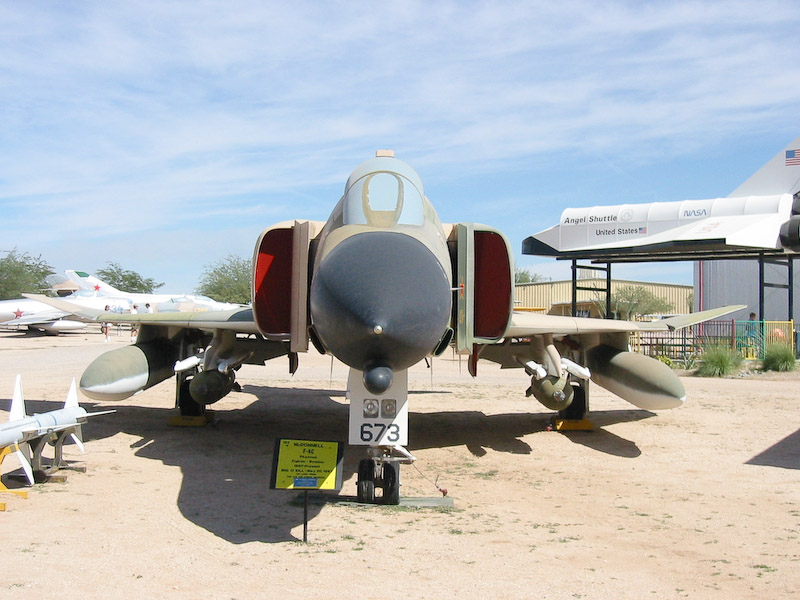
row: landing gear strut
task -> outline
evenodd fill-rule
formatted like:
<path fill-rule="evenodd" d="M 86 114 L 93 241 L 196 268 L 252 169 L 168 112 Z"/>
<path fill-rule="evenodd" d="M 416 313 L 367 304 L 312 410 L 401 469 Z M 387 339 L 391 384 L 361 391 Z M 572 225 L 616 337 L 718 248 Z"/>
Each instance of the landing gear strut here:
<path fill-rule="evenodd" d="M 191 382 L 191 376 L 183 379 L 178 385 L 177 404 L 181 416 L 188 417 L 200 417 L 204 416 L 206 409 L 205 405 L 197 403 L 192 397 L 189 390 L 189 386 Z"/>
<path fill-rule="evenodd" d="M 212 421 L 212 411 L 207 411 L 205 405 L 197 403 L 192 397 L 189 390 L 189 386 L 191 382 L 191 376 L 184 373 L 178 373 L 176 385 L 176 406 L 179 410 L 179 414 L 174 414 L 168 418 L 168 422 L 170 426 L 181 427 L 199 427 L 204 426 Z"/>
<path fill-rule="evenodd" d="M 572 383 L 573 390 L 574 394 L 572 403 L 564 410 L 558 412 L 554 419 L 553 425 L 555 430 L 560 431 L 593 431 L 593 424 L 588 419 L 588 413 L 589 409 L 588 405 L 587 388 L 579 383 Z"/>

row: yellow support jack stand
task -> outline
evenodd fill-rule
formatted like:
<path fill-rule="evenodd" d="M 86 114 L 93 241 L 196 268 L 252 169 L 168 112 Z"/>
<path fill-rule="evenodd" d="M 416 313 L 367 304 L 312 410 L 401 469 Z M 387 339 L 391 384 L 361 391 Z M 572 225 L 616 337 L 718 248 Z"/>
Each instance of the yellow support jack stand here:
<path fill-rule="evenodd" d="M 206 411 L 203 415 L 195 416 L 190 416 L 177 414 L 169 417 L 168 421 L 168 425 L 175 427 L 203 427 L 213 422 L 213 411 Z"/>
<path fill-rule="evenodd" d="M 593 423 L 586 419 L 575 420 L 567 419 L 555 419 L 554 423 L 556 431 L 593 431 Z"/>
<path fill-rule="evenodd" d="M 16 495 L 21 498 L 26 500 L 28 497 L 28 492 L 24 490 L 13 490 L 8 488 L 2 481 L 0 478 L 0 493 L 8 493 Z M 4 447 L 0 452 L 0 466 L 1 466 L 5 458 L 13 451 L 11 447 Z M 5 511 L 5 503 L 2 503 L 2 508 L 1 510 Z"/>

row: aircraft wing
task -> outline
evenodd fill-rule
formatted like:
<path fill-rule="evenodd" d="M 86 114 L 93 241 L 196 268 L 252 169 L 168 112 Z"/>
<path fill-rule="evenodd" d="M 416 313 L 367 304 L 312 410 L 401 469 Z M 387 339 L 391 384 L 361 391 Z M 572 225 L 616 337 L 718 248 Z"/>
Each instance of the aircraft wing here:
<path fill-rule="evenodd" d="M 639 322 L 619 320 L 548 315 L 524 312 L 514 312 L 507 333 L 507 337 L 520 338 L 538 335 L 552 334 L 557 337 L 561 336 L 597 333 L 621 333 L 639 331 L 664 331 L 673 330 L 714 319 L 747 307 L 743 305 L 734 305 L 650 322 Z"/>
<path fill-rule="evenodd" d="M 123 323 L 176 327 L 183 328 L 209 330 L 226 330 L 244 333 L 259 333 L 253 317 L 252 308 L 241 308 L 221 311 L 118 314 L 81 306 L 65 300 L 34 294 L 23 294 L 27 297 L 47 304 L 61 310 L 92 322 Z"/>

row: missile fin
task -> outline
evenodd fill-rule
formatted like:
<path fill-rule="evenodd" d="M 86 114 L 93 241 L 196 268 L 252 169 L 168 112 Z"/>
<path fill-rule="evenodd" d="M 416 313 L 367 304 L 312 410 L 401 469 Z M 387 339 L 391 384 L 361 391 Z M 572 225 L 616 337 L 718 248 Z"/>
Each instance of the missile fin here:
<path fill-rule="evenodd" d="M 82 429 L 80 424 L 75 427 L 73 432 L 69 434 L 73 441 L 83 454 L 85 450 L 82 440 Z"/>
<path fill-rule="evenodd" d="M 26 443 L 21 443 L 16 445 L 16 450 L 15 452 L 21 465 L 30 484 L 30 485 L 34 485 L 35 481 L 30 461 L 30 446 Z"/>
<path fill-rule="evenodd" d="M 79 406 L 77 395 L 75 378 L 73 378 L 64 406 L 64 408 L 70 408 Z"/>
<path fill-rule="evenodd" d="M 16 377 L 13 397 L 9 415 L 9 421 L 17 421 L 26 418 L 26 411 L 20 373 Z"/>
<path fill-rule="evenodd" d="M 97 412 L 87 413 L 82 417 L 91 417 L 103 415 L 108 414 L 114 413 L 116 412 L 115 408 L 110 410 L 103 411 Z"/>

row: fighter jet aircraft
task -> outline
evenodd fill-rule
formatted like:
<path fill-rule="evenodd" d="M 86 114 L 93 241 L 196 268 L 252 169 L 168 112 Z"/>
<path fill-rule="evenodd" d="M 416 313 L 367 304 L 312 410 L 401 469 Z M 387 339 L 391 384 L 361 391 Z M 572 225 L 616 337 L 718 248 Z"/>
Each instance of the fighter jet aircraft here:
<path fill-rule="evenodd" d="M 374 501 L 376 488 L 381 490 L 383 503 L 399 502 L 399 465 L 414 458 L 404 450 L 408 437 L 407 368 L 428 357 L 439 355 L 451 345 L 469 358 L 470 372 L 476 374 L 478 357 L 525 370 L 531 379 L 527 392 L 553 411 L 574 411 L 579 419 L 586 413 L 589 378 L 635 405 L 649 410 L 679 406 L 686 396 L 679 378 L 662 362 L 628 351 L 628 332 L 644 329 L 670 329 L 724 314 L 725 310 L 644 323 L 519 314 L 513 312 L 514 271 L 512 253 L 505 235 L 488 226 L 472 223 L 442 224 L 425 194 L 419 174 L 389 151 L 381 151 L 350 174 L 342 195 L 326 222 L 298 221 L 280 223 L 265 230 L 256 241 L 253 262 L 252 308 L 220 312 L 134 315 L 141 328 L 136 344 L 100 355 L 84 372 L 80 384 L 85 395 L 96 400 L 121 400 L 150 387 L 177 373 L 177 403 L 183 415 L 202 415 L 203 407 L 219 400 L 236 387 L 235 370 L 243 363 L 261 364 L 267 359 L 287 355 L 291 373 L 298 368 L 298 354 L 313 346 L 349 365 L 350 444 L 367 446 L 367 457 L 360 462 L 357 484 L 359 500 Z M 109 318 L 55 299 L 48 302 L 87 318 Z"/>

